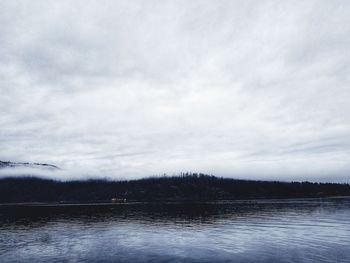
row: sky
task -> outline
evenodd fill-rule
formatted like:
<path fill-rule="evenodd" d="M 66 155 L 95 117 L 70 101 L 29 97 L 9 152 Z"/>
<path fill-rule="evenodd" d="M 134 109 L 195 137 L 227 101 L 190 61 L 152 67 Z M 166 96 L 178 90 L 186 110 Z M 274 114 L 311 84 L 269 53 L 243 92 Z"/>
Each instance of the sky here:
<path fill-rule="evenodd" d="M 102 177 L 124 179 L 185 172 L 201 172 L 220 176 L 250 179 L 307 180 L 349 180 L 350 167 L 350 0 L 269 1 L 232 0 L 192 1 L 161 0 L 153 1 L 122 0 L 114 1 L 38 1 L 3 0 L 0 6 L 0 160 L 49 163 L 59 166 L 68 178 Z"/>

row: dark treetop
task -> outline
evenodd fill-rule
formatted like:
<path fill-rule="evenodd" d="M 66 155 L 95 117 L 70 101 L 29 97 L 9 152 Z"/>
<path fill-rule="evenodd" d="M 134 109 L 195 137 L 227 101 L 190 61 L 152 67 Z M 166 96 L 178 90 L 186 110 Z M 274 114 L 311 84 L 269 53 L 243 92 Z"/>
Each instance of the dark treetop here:
<path fill-rule="evenodd" d="M 123 199 L 130 201 L 179 201 L 253 199 L 268 198 L 300 198 L 350 195 L 350 184 L 298 182 L 290 182 L 256 181 L 221 178 L 200 174 L 185 174 L 185 175 L 170 177 L 155 177 L 135 180 L 125 181 L 91 180 L 81 181 L 70 181 L 64 182 L 31 177 L 11 178 L 6 178 L 0 179 L 0 203 L 41 202 L 110 202 L 112 198 Z"/>

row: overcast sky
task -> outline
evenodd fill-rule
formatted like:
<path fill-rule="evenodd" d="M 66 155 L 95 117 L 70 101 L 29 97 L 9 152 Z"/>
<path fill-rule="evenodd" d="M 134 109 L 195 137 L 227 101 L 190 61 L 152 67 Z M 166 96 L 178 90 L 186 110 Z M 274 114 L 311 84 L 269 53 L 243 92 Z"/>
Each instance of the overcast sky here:
<path fill-rule="evenodd" d="M 315 178 L 326 179 L 350 178 L 350 168 L 350 0 L 310 1 L 187 1 L 86 1 L 9 1 L 0 1 L 0 160 L 54 163 L 73 176 L 88 175 L 118 178 L 132 178 L 166 173 L 170 174 L 188 171 L 209 173 L 221 176 L 290 180 Z"/>

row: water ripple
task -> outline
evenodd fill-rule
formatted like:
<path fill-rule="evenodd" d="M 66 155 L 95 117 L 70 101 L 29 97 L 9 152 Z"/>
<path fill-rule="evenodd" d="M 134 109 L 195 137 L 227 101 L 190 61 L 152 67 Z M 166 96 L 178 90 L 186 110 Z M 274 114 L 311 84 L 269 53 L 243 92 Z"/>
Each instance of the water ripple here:
<path fill-rule="evenodd" d="M 147 262 L 300 262 L 350 262 L 350 221 L 350 199 L 345 199 L 313 200 L 292 200 L 259 201 L 255 203 L 239 202 L 229 202 L 198 204 L 138 204 L 109 207 L 80 207 L 27 209 L 22 211 L 15 209 L 0 209 L 0 254 L 1 262 Z"/>

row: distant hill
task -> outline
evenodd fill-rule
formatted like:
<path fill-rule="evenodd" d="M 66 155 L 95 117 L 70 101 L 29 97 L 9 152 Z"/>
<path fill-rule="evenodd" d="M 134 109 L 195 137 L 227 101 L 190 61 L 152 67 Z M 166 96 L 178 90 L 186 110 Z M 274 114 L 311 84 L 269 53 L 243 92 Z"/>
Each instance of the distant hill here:
<path fill-rule="evenodd" d="M 54 169 L 58 169 L 60 168 L 56 166 L 51 164 L 42 163 L 38 163 L 20 162 L 2 161 L 0 159 L 0 169 L 5 168 L 37 168 Z"/>
<path fill-rule="evenodd" d="M 110 202 L 112 198 L 125 199 L 129 201 L 200 201 L 223 200 L 248 199 L 275 198 L 303 198 L 318 197 L 341 196 L 350 196 L 350 184 L 296 182 L 287 183 L 283 182 L 237 180 L 233 179 L 221 178 L 200 174 L 191 174 L 189 175 L 170 177 L 157 177 L 126 181 L 111 181 L 101 180 L 73 181 L 65 182 L 35 178 L 6 178 L 0 179 L 0 203 L 37 202 Z"/>

